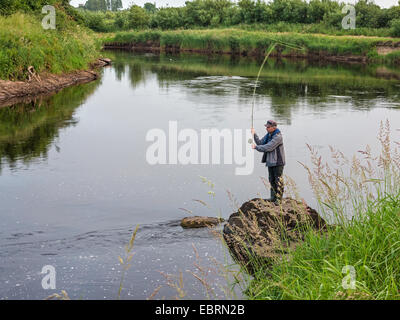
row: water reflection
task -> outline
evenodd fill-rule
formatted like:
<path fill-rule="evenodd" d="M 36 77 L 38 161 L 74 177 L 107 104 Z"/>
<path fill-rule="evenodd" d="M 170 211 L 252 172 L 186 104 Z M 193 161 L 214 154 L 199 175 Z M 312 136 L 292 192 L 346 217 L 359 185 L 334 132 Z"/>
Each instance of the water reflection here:
<path fill-rule="evenodd" d="M 11 169 L 16 167 L 16 163 L 20 160 L 26 164 L 35 158 L 47 158 L 47 153 L 51 146 L 57 139 L 60 129 L 67 127 L 76 125 L 77 121 L 74 117 L 75 110 L 84 102 L 86 98 L 92 94 L 98 86 L 101 81 L 95 81 L 88 84 L 80 85 L 62 90 L 61 92 L 49 98 L 33 102 L 29 104 L 19 104 L 11 107 L 7 107 L 0 109 L 0 171 L 5 164 L 9 165 Z"/>
<path fill-rule="evenodd" d="M 294 111 L 304 108 L 309 112 L 322 113 L 329 106 L 352 108 L 356 110 L 368 110 L 378 105 L 393 108 L 399 108 L 399 86 L 400 70 L 393 68 L 376 65 L 342 65 L 333 63 L 325 64 L 301 60 L 269 59 L 262 73 L 259 83 L 255 84 L 255 76 L 262 61 L 251 59 L 228 56 L 178 55 L 133 54 L 126 52 L 107 52 L 114 59 L 113 68 L 116 81 L 122 82 L 126 73 L 132 89 L 146 84 L 146 80 L 155 76 L 159 88 L 167 93 L 174 88 L 186 92 L 188 101 L 196 103 L 201 99 L 203 109 L 205 104 L 211 105 L 207 111 L 213 123 L 223 121 L 227 115 L 225 111 L 229 104 L 248 105 L 252 103 L 253 87 L 257 85 L 255 103 L 259 109 L 269 108 L 271 115 L 283 124 L 291 124 Z M 74 113 L 87 97 L 92 94 L 99 85 L 99 81 L 66 89 L 50 98 L 26 105 L 22 104 L 0 110 L 0 171 L 5 162 L 13 169 L 19 159 L 26 163 L 38 157 L 46 158 L 48 149 L 57 137 L 59 129 L 76 124 Z"/>
<path fill-rule="evenodd" d="M 376 65 L 368 65 L 356 64 L 342 65 L 335 63 L 308 62 L 303 60 L 270 59 L 261 74 L 261 78 L 257 86 L 257 104 L 269 103 L 274 117 L 287 123 L 291 122 L 291 110 L 304 105 L 307 98 L 306 108 L 317 109 L 321 111 L 325 103 L 346 102 L 346 107 L 364 110 L 371 108 L 384 98 L 389 107 L 399 107 L 399 87 L 400 69 L 393 68 Z M 134 88 L 146 79 L 145 70 L 156 76 L 159 87 L 166 90 L 178 86 L 180 90 L 184 90 L 195 99 L 199 94 L 216 96 L 221 97 L 234 96 L 240 101 L 248 104 L 252 95 L 255 79 L 261 62 L 253 59 L 224 56 L 180 55 L 133 55 L 129 53 L 120 52 L 115 54 L 118 58 L 118 63 L 115 67 L 119 81 L 126 70 L 120 64 L 126 64 L 131 84 Z"/>

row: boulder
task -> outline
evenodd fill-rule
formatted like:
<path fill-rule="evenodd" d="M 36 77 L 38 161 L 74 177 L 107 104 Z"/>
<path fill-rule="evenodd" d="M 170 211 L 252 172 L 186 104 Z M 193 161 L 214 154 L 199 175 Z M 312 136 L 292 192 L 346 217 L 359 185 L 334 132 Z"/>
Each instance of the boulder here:
<path fill-rule="evenodd" d="M 305 229 L 311 227 L 320 233 L 326 230 L 326 223 L 315 210 L 306 205 L 305 203 L 288 198 L 283 199 L 281 205 L 277 205 L 267 200 L 256 198 L 243 204 L 239 210 L 231 215 L 223 231 L 223 236 L 226 243 L 234 260 L 246 268 L 248 273 L 254 274 L 254 263 L 261 263 L 265 266 L 269 265 L 276 259 L 282 259 L 290 248 L 296 248 L 294 247 L 302 242 Z"/>
<path fill-rule="evenodd" d="M 99 60 L 105 63 L 107 64 L 105 65 L 111 65 L 112 61 L 111 59 L 107 58 L 100 58 Z"/>
<path fill-rule="evenodd" d="M 222 222 L 224 222 L 224 219 L 220 218 L 210 217 L 206 217 L 195 216 L 191 217 L 187 217 L 181 220 L 181 226 L 184 228 L 197 228 L 208 227 L 217 225 Z"/>

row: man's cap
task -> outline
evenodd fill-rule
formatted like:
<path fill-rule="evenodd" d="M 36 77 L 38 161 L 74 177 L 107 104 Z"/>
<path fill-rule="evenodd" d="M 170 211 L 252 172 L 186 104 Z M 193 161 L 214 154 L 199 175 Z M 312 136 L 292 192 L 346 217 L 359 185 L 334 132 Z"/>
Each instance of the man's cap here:
<path fill-rule="evenodd" d="M 266 124 L 263 126 L 268 127 L 277 127 L 277 122 L 273 120 L 268 120 Z"/>

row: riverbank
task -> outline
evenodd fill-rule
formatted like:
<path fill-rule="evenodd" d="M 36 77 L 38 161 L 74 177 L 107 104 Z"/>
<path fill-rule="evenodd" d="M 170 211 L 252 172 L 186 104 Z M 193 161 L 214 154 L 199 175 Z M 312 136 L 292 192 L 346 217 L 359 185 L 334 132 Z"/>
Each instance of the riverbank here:
<path fill-rule="evenodd" d="M 62 89 L 70 86 L 90 82 L 96 80 L 99 76 L 98 69 L 112 63 L 107 59 L 98 59 L 96 62 L 91 64 L 89 70 L 81 70 L 63 74 L 51 74 L 45 73 L 41 75 L 37 75 L 32 70 L 29 81 L 8 81 L 0 80 L 0 107 L 10 106 L 21 102 L 26 103 L 30 102 L 31 100 L 52 95 Z"/>
<path fill-rule="evenodd" d="M 332 148 L 332 156 L 333 164 L 324 161 L 314 149 L 310 147 L 313 167 L 304 166 L 308 172 L 310 183 L 324 218 L 330 218 L 331 222 L 323 233 L 317 232 L 310 226 L 305 228 L 298 224 L 297 228 L 303 231 L 303 241 L 293 249 L 287 249 L 284 256 L 269 256 L 267 261 L 260 260 L 258 256 L 253 254 L 244 262 L 252 268 L 254 278 L 245 292 L 249 299 L 264 300 L 296 299 L 307 300 L 400 300 L 398 285 L 400 281 L 400 268 L 398 262 L 398 253 L 400 249 L 400 225 L 399 154 L 399 147 L 391 142 L 390 124 L 387 120 L 381 127 L 378 138 L 382 148 L 380 153 L 376 154 L 367 147 L 360 158 L 356 156 L 350 161 L 339 151 Z M 289 232 L 279 241 L 286 243 L 292 238 L 286 220 L 282 223 Z"/>
<path fill-rule="evenodd" d="M 66 12 L 64 7 L 57 5 L 57 24 L 55 30 L 45 30 L 42 26 L 41 17 L 31 12 L 19 12 L 6 16 L 0 16 L 0 107 L 14 104 L 20 102 L 26 102 L 39 95 L 47 95 L 52 94 L 65 87 L 94 80 L 98 77 L 96 69 L 108 63 L 96 59 L 100 58 L 100 43 L 91 31 L 77 25 Z"/>
<path fill-rule="evenodd" d="M 331 61 L 367 63 L 371 61 L 377 62 L 400 63 L 400 38 L 395 38 L 352 36 L 336 36 L 316 34 L 303 34 L 291 32 L 283 33 L 273 33 L 258 31 L 249 31 L 232 28 L 225 29 L 191 30 L 161 31 L 143 31 L 121 32 L 109 38 L 104 39 L 104 49 L 146 50 L 158 52 L 162 51 L 174 53 L 183 52 L 190 52 L 210 54 L 226 54 L 246 56 L 263 56 L 271 44 L 277 42 L 278 44 L 272 52 L 270 56 L 304 58 Z"/>
<path fill-rule="evenodd" d="M 291 252 L 290 259 L 277 261 L 271 267 L 261 264 L 257 265 L 253 280 L 245 293 L 251 299 L 262 300 L 269 299 L 344 300 L 399 300 L 400 296 L 397 286 L 400 280 L 399 275 L 398 255 L 400 236 L 400 220 L 399 211 L 400 195 L 383 197 L 375 208 L 368 210 L 363 217 L 346 226 L 330 227 L 324 236 L 311 231 L 304 236 L 304 242 Z"/>

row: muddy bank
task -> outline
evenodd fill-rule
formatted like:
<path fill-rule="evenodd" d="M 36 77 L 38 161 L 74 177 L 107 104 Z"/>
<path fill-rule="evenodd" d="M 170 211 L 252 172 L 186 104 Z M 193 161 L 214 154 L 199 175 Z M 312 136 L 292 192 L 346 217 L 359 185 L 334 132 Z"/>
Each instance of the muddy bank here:
<path fill-rule="evenodd" d="M 138 43 L 130 42 L 115 42 L 105 43 L 103 49 L 115 49 L 135 51 L 160 53 L 158 52 L 175 53 L 185 52 L 188 53 L 213 54 L 222 54 L 255 57 L 264 57 L 266 51 L 261 49 L 229 51 L 221 50 L 216 50 L 211 48 L 207 49 L 198 49 L 182 48 L 178 45 L 168 45 L 162 46 L 159 41 L 150 41 Z M 367 63 L 369 60 L 366 55 L 341 54 L 335 54 L 323 51 L 323 50 L 316 52 L 292 51 L 288 52 L 283 50 L 284 48 L 277 45 L 275 51 L 271 53 L 270 57 L 293 58 L 299 58 L 313 60 L 336 62 L 355 63 Z M 379 54 L 383 56 L 396 51 L 400 51 L 400 42 L 396 43 L 378 43 L 376 47 Z"/>
<path fill-rule="evenodd" d="M 17 103 L 28 103 L 37 99 L 50 96 L 62 89 L 70 86 L 90 82 L 99 78 L 98 69 L 110 64 L 111 60 L 105 58 L 103 59 L 99 59 L 90 66 L 90 70 L 75 71 L 70 73 L 62 74 L 58 75 L 45 73 L 40 75 L 36 74 L 33 68 L 27 69 L 28 81 L 12 81 L 0 80 L 0 107 L 4 107 L 13 105 Z"/>

